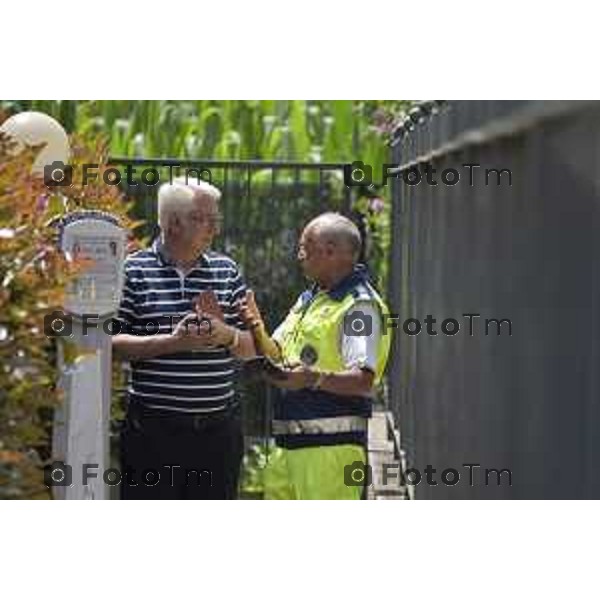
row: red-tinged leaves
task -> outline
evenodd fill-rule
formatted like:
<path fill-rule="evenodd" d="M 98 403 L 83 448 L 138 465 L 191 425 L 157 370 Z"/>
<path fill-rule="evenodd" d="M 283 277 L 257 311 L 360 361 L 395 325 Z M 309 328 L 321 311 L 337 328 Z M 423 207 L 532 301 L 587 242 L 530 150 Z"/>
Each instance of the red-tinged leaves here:
<path fill-rule="evenodd" d="M 128 207 L 117 187 L 104 185 L 101 176 L 83 187 L 80 175 L 76 175 L 72 186 L 48 190 L 41 178 L 30 174 L 36 151 L 28 148 L 18 155 L 10 154 L 15 146 L 0 133 L 0 497 L 48 497 L 47 490 L 43 484 L 41 466 L 48 456 L 50 423 L 53 409 L 62 400 L 57 387 L 56 351 L 55 342 L 44 336 L 43 321 L 45 315 L 62 306 L 66 285 L 89 266 L 91 261 L 84 259 L 68 261 L 57 248 L 58 228 L 51 225 L 78 208 L 104 210 L 117 216 L 129 231 L 132 223 L 127 214 Z M 81 165 L 85 163 L 101 163 L 106 160 L 106 144 L 72 139 L 72 163 L 75 175 L 82 172 Z M 76 348 L 66 347 L 67 359 L 76 361 L 82 353 Z M 5 119 L 0 114 L 0 124 Z"/>

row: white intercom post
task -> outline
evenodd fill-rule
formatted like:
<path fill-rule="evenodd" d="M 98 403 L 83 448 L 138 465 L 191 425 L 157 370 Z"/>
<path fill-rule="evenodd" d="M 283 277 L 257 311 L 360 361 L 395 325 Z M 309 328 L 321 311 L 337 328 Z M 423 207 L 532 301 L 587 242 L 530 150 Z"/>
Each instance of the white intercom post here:
<path fill-rule="evenodd" d="M 93 260 L 68 288 L 64 306 L 66 330 L 61 330 L 63 339 L 75 344 L 79 357 L 71 364 L 65 364 L 62 342 L 58 341 L 59 354 L 60 386 L 64 392 L 64 404 L 56 413 L 53 444 L 53 459 L 64 462 L 69 468 L 70 485 L 57 485 L 53 488 L 55 497 L 63 499 L 107 499 L 107 481 L 113 481 L 106 471 L 109 467 L 109 439 L 111 388 L 111 334 L 115 331 L 110 322 L 118 310 L 123 284 L 123 265 L 126 249 L 126 232 L 112 215 L 91 211 L 70 214 L 65 220 L 61 234 L 61 249 L 72 256 L 79 256 Z"/>

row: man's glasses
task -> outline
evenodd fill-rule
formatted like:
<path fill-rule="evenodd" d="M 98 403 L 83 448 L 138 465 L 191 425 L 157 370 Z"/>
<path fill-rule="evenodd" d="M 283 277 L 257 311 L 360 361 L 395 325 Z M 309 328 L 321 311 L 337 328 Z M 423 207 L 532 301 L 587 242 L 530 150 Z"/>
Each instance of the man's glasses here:
<path fill-rule="evenodd" d="M 213 214 L 191 213 L 189 218 L 195 223 L 202 226 L 208 225 L 214 228 L 215 227 L 220 226 L 223 222 L 223 216 L 217 213 Z"/>

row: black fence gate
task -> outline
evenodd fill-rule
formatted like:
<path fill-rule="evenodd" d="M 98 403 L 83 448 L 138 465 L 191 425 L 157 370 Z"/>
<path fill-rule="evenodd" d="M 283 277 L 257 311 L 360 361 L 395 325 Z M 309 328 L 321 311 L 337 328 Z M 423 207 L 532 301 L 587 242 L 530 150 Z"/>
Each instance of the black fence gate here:
<path fill-rule="evenodd" d="M 600 498 L 600 474 L 594 459 L 600 455 L 600 352 L 600 289 L 598 272 L 600 253 L 600 102 L 490 102 L 427 103 L 414 109 L 396 134 L 393 146 L 394 161 L 401 166 L 395 181 L 390 299 L 402 319 L 419 318 L 423 330 L 416 336 L 398 330 L 390 373 L 391 407 L 401 427 L 402 439 L 411 465 L 419 470 L 423 479 L 416 489 L 416 498 Z M 436 469 L 435 486 L 427 484 L 424 470 L 428 464 Z M 426 315 L 434 317 L 437 335 L 427 334 Z M 511 320 L 512 336 L 506 323 L 489 322 L 486 336 L 486 319 Z M 427 164 L 437 172 L 428 174 L 438 185 L 426 183 Z M 413 186 L 419 169 L 423 181 Z M 412 321 L 407 328 L 414 332 L 417 324 Z"/>

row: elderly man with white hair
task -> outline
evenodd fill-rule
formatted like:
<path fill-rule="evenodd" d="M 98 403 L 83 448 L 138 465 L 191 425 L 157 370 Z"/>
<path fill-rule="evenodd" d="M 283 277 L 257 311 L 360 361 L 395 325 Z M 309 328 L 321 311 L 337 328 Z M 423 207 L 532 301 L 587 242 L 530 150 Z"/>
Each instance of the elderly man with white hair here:
<path fill-rule="evenodd" d="M 238 301 L 245 296 L 246 288 L 238 267 L 231 258 L 210 250 L 210 246 L 220 227 L 219 200 L 222 193 L 208 182 L 189 183 L 181 178 L 160 187 L 158 195 L 158 217 L 160 235 L 149 248 L 131 254 L 125 261 L 125 281 L 119 315 L 121 333 L 112 338 L 116 355 L 131 362 L 131 376 L 127 420 L 122 436 L 122 498 L 128 499 L 232 499 L 236 497 L 243 445 L 239 408 L 234 390 L 234 360 L 254 355 L 253 340 L 238 316 Z"/>
<path fill-rule="evenodd" d="M 369 281 L 364 266 L 357 264 L 361 248 L 361 236 L 356 226 L 348 218 L 336 213 L 325 213 L 312 220 L 302 232 L 298 254 L 304 273 L 314 284 L 302 294 L 271 338 L 268 334 L 252 293 L 248 291 L 242 307 L 242 317 L 252 330 L 259 352 L 283 366 L 284 373 L 276 374 L 271 366 L 272 383 L 283 389 L 283 395 L 277 400 L 274 412 L 273 431 L 277 445 L 265 473 L 265 497 L 275 499 L 361 499 L 369 482 L 366 448 L 368 419 L 371 415 L 375 386 L 382 380 L 390 348 L 390 336 L 383 331 L 382 323 L 387 311 L 385 303 Z"/>

